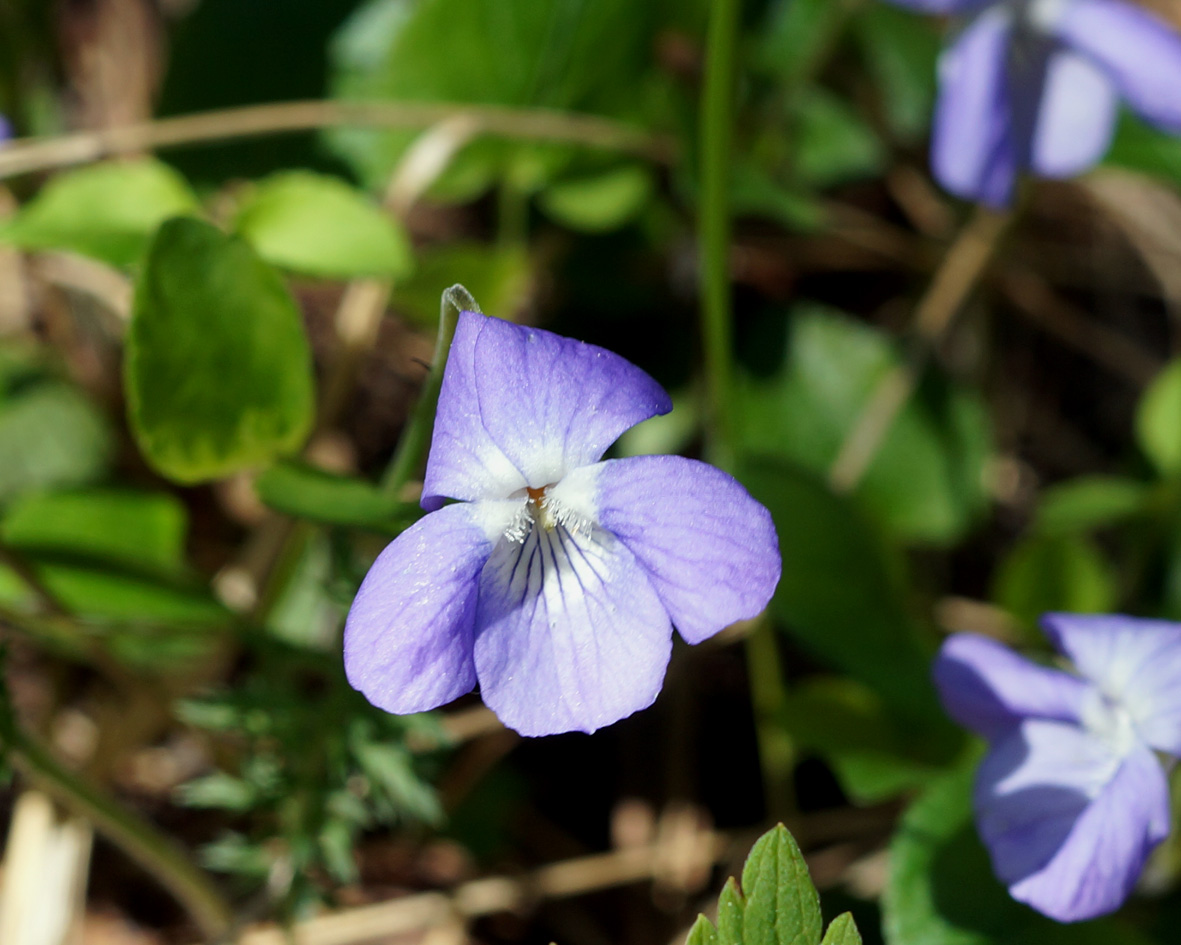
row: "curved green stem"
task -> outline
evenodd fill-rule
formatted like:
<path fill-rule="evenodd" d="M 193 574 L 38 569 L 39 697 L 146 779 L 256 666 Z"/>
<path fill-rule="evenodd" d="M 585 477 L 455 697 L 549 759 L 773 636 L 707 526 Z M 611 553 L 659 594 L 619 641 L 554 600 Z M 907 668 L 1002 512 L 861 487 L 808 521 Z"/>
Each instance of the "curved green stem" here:
<path fill-rule="evenodd" d="M 707 395 L 707 416 L 711 457 L 718 465 L 734 469 L 737 451 L 733 396 L 733 363 L 732 314 L 729 254 L 731 239 L 730 193 L 736 51 L 741 0 L 713 0 L 709 25 L 700 149 L 702 184 L 700 231 L 702 329 Z M 793 808 L 791 781 L 796 751 L 782 723 L 786 715 L 786 691 L 774 632 L 768 620 L 759 620 L 746 640 L 748 673 L 768 814 L 775 819 L 789 816 Z"/>
<path fill-rule="evenodd" d="M 87 820 L 171 892 L 186 909 L 208 940 L 218 940 L 227 936 L 233 925 L 233 911 L 204 873 L 192 864 L 187 853 L 152 825 L 126 809 L 112 797 L 61 765 L 46 748 L 14 725 L 6 733 L 12 763 L 29 781 L 75 814 Z"/>
<path fill-rule="evenodd" d="M 481 312 L 477 302 L 463 286 L 457 284 L 444 291 L 441 301 L 439 325 L 435 351 L 430 370 L 424 382 L 417 402 L 392 459 L 383 478 L 382 486 L 387 495 L 396 498 L 404 486 L 422 465 L 429 449 L 438 397 L 448 354 L 457 323 L 459 313 L 463 310 Z"/>

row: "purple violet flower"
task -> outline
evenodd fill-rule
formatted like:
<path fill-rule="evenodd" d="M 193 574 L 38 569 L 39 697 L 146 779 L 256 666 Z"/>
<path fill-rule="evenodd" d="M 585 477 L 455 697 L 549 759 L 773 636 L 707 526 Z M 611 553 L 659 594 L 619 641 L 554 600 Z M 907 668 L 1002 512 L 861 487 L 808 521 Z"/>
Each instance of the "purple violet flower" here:
<path fill-rule="evenodd" d="M 949 192 L 996 207 L 1011 203 L 1018 174 L 1026 170 L 1051 178 L 1065 178 L 1088 170 L 1104 156 L 1113 136 L 1121 96 L 1139 116 L 1168 131 L 1181 132 L 1181 37 L 1162 18 L 1123 0 L 891 0 L 899 5 L 926 12 L 963 15 L 966 22 L 940 60 L 940 90 L 933 123 L 931 164 L 935 176 Z"/>
<path fill-rule="evenodd" d="M 345 667 L 350 683 L 381 709 L 398 714 L 429 710 L 465 694 L 479 682 L 482 698 L 506 725 L 527 736 L 599 729 L 652 704 L 661 687 L 672 644 L 672 624 L 689 643 L 699 643 L 737 620 L 755 616 L 768 604 L 781 572 L 777 539 L 769 513 L 732 477 L 704 463 L 669 455 L 599 461 L 619 435 L 642 420 L 671 411 L 670 397 L 648 374 L 603 348 L 466 311 L 461 313 L 443 378 L 421 504 L 429 513 L 384 549 L 364 580 L 349 613 L 344 636 Z M 444 507 L 444 496 L 462 501 Z"/>
<path fill-rule="evenodd" d="M 950 716 L 988 740 L 990 749 L 978 770 L 974 793 L 977 826 L 996 873 L 1014 897 L 1056 920 L 1067 922 L 1089 919 L 1116 910 L 1130 893 L 1150 852 L 1169 831 L 1169 794 L 1166 772 L 1154 751 L 1174 759 L 1181 755 L 1181 624 L 1119 616 L 1047 614 L 1041 624 L 1057 648 L 1071 659 L 1079 675 L 1035 664 L 988 637 L 958 633 L 946 641 L 934 667 L 935 682 Z"/>

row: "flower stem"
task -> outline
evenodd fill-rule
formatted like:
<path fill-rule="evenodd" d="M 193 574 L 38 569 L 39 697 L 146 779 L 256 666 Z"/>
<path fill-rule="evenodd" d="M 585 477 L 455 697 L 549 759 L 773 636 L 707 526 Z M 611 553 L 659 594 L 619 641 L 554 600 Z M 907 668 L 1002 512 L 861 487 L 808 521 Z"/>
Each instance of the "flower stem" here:
<path fill-rule="evenodd" d="M 400 440 L 399 444 L 383 478 L 383 489 L 391 498 L 396 498 L 409 480 L 422 466 L 429 448 L 437 403 L 449 350 L 456 327 L 459 313 L 463 310 L 481 312 L 477 302 L 463 286 L 457 284 L 444 291 L 441 301 L 437 341 L 431 367 L 424 382 L 417 402 Z"/>
<path fill-rule="evenodd" d="M 232 909 L 202 871 L 193 865 L 186 853 L 152 825 L 126 809 L 106 793 L 65 768 L 46 749 L 13 724 L 5 733 L 12 763 L 29 781 L 75 814 L 84 818 L 141 866 L 183 904 L 206 938 L 216 940 L 224 938 L 233 927 Z"/>
<path fill-rule="evenodd" d="M 734 66 L 741 0 L 714 0 L 711 6 L 707 45 L 700 145 L 702 203 L 700 213 L 700 260 L 702 336 L 707 392 L 706 400 L 708 432 L 718 465 L 733 467 L 734 437 L 731 406 L 733 347 L 729 255 L 731 232 L 729 199 L 732 129 L 735 87 Z"/>
<path fill-rule="evenodd" d="M 702 335 L 707 397 L 707 431 L 712 459 L 720 466 L 734 469 L 737 454 L 732 392 L 733 352 L 731 290 L 729 256 L 731 239 L 730 194 L 736 51 L 741 0 L 713 0 L 708 31 L 700 145 L 702 207 L 700 214 L 700 256 Z M 781 724 L 785 716 L 786 694 L 775 634 L 768 620 L 759 620 L 745 642 L 748 674 L 768 816 L 782 818 L 792 813 L 791 780 L 795 754 L 793 743 Z"/>

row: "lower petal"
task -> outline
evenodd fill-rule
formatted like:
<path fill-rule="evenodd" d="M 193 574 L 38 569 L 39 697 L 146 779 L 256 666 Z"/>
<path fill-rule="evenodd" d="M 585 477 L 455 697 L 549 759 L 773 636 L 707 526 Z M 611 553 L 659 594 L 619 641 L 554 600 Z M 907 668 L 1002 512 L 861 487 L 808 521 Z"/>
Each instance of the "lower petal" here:
<path fill-rule="evenodd" d="M 1130 893 L 1151 850 L 1168 832 L 1169 803 L 1165 773 L 1150 750 L 1139 744 L 1121 758 L 1080 727 L 1065 723 L 1035 720 L 1027 722 L 988 754 L 978 773 L 975 802 L 980 833 L 998 875 L 1013 896 L 1058 921 L 1069 922 L 1093 918 L 1116 910 Z"/>
<path fill-rule="evenodd" d="M 1032 146 L 1031 163 L 1036 173 L 1053 178 L 1069 177 L 1089 169 L 1103 157 L 1111 143 L 1118 113 L 1118 94 L 1111 80 L 1089 60 L 1069 50 L 1059 50 L 1052 55 L 1048 63 Z"/>
<path fill-rule="evenodd" d="M 548 529 L 538 524 L 521 543 L 505 539 L 496 547 L 481 575 L 474 654 L 483 700 L 506 725 L 524 735 L 537 736 L 577 730 L 591 732 L 651 705 L 660 690 L 671 649 L 671 626 L 666 612 L 644 572 L 626 547 L 603 529 L 588 525 L 571 530 L 560 524 Z"/>
<path fill-rule="evenodd" d="M 344 663 L 349 682 L 373 704 L 391 713 L 404 714 L 432 709 L 470 691 L 477 681 L 472 657 L 472 636 L 479 574 L 493 548 L 492 537 L 507 528 L 520 503 L 475 503 L 452 505 L 426 515 L 387 546 L 368 573 L 350 609 L 344 633 Z"/>
<path fill-rule="evenodd" d="M 679 632 L 689 643 L 698 643 L 736 621 L 756 616 L 768 603 L 780 578 L 781 562 L 776 534 L 770 514 L 733 477 L 707 464 L 675 456 L 651 456 L 609 461 L 574 471 L 553 490 L 556 499 L 583 513 L 619 538 L 641 564 Z"/>

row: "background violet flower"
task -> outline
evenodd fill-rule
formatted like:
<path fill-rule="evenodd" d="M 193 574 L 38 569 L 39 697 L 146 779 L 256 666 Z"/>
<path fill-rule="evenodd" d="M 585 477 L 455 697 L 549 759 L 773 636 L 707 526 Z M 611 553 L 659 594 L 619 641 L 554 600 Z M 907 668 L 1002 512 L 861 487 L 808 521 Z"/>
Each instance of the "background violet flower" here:
<path fill-rule="evenodd" d="M 946 641 L 933 669 L 936 683 L 949 715 L 989 740 L 990 750 L 978 770 L 974 795 L 978 827 L 997 874 L 1015 898 L 1062 922 L 1090 919 L 1117 909 L 1133 888 L 1149 853 L 1169 830 L 1169 798 L 1166 774 L 1154 752 L 1181 757 L 1181 624 L 1116 616 L 1049 615 L 1042 622 L 1055 646 L 1072 660 L 1079 675 L 1035 664 L 987 637 L 959 633 Z"/>
<path fill-rule="evenodd" d="M 384 549 L 362 584 L 348 616 L 344 644 L 347 678 L 377 706 L 397 714 L 436 708 L 480 685 L 482 697 L 506 725 L 527 736 L 598 729 L 651 704 L 659 691 L 671 650 L 672 624 L 689 643 L 699 642 L 737 620 L 755 616 L 768 602 L 780 576 L 780 556 L 771 517 L 733 478 L 706 464 L 671 455 L 599 461 L 622 431 L 672 408 L 668 396 L 648 375 L 615 354 L 598 347 L 470 312 L 462 312 L 444 375 L 421 501 L 428 514 Z M 443 506 L 445 497 L 464 501 Z"/>
<path fill-rule="evenodd" d="M 1101 159 L 1112 140 L 1121 96 L 1142 118 L 1169 131 L 1181 131 L 1181 37 L 1156 15 L 1122 0 L 891 0 L 899 5 L 928 12 L 959 14 L 970 17 L 940 61 L 940 93 L 934 119 L 931 162 L 934 175 L 952 193 L 996 207 L 1011 203 L 1018 174 L 1025 169 L 1049 178 L 1066 178 L 1088 169 Z"/>

